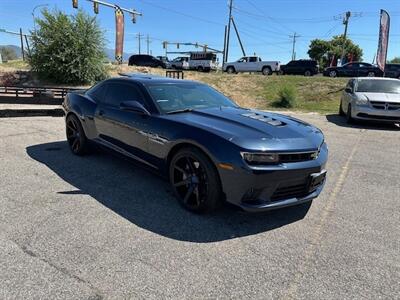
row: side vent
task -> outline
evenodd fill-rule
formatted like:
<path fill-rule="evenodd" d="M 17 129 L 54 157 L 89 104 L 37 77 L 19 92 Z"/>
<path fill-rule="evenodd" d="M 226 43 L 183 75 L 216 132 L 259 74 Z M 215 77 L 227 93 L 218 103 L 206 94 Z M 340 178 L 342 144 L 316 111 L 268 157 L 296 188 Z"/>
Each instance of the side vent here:
<path fill-rule="evenodd" d="M 265 116 L 264 115 L 252 112 L 253 113 L 245 113 L 241 115 L 252 119 L 258 120 L 262 122 L 266 123 L 270 125 L 279 127 L 284 126 L 287 124 L 283 122 L 278 120 L 271 117 Z"/>

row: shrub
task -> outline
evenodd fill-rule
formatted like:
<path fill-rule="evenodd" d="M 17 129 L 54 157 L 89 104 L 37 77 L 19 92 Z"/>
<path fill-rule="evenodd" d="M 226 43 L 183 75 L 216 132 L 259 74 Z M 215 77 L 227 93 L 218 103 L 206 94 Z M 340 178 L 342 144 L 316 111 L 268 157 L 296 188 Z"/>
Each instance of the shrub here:
<path fill-rule="evenodd" d="M 292 86 L 284 86 L 284 87 L 280 89 L 278 93 L 279 99 L 273 103 L 275 107 L 286 108 L 291 108 L 295 106 L 296 98 L 296 91 L 294 87 Z"/>
<path fill-rule="evenodd" d="M 96 19 L 79 10 L 75 16 L 69 16 L 59 11 L 50 12 L 46 10 L 42 10 L 43 18 L 36 20 L 38 29 L 31 32 L 32 47 L 29 62 L 33 71 L 37 72 L 39 77 L 60 83 L 69 83 L 78 84 L 91 83 L 106 77 L 106 70 L 104 64 L 105 57 L 104 48 L 104 34 L 97 23 Z"/>

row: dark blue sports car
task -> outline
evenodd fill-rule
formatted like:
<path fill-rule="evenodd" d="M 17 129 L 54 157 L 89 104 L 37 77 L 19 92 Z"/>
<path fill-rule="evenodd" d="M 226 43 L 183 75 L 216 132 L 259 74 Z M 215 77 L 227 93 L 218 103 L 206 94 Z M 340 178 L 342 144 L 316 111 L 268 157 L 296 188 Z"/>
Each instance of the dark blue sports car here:
<path fill-rule="evenodd" d="M 214 210 L 225 200 L 238 206 L 247 211 L 262 211 L 310 202 L 319 195 L 325 182 L 328 151 L 322 132 L 316 127 L 296 119 L 278 114 L 241 108 L 225 96 L 207 85 L 191 81 L 133 74 L 125 77 L 108 79 L 97 84 L 85 92 L 72 92 L 67 95 L 63 104 L 66 114 L 66 133 L 68 142 L 73 153 L 79 155 L 89 152 L 89 142 L 94 142 L 112 149 L 160 172 L 168 178 L 179 201 L 186 208 L 195 212 L 205 212 Z"/>

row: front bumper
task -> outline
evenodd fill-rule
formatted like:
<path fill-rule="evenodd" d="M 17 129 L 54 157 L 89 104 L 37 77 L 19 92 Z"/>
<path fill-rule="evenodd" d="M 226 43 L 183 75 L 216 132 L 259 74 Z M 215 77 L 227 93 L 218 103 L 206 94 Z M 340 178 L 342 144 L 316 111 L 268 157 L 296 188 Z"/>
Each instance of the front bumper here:
<path fill-rule="evenodd" d="M 373 108 L 368 104 L 366 105 L 353 105 L 352 108 L 352 117 L 355 119 L 364 120 L 368 120 L 380 122 L 384 122 L 393 123 L 400 122 L 400 109 L 395 110 L 377 109 Z"/>
<path fill-rule="evenodd" d="M 309 184 L 310 176 L 314 174 L 324 173 L 328 155 L 328 150 L 325 143 L 321 148 L 320 154 L 317 159 L 308 161 L 256 168 L 235 168 L 235 170 L 220 170 L 220 176 L 223 188 L 227 201 L 242 208 L 243 210 L 251 212 L 262 211 L 266 211 L 296 205 L 310 201 L 318 196 L 323 189 L 326 179 L 321 182 L 313 189 L 309 191 Z"/>

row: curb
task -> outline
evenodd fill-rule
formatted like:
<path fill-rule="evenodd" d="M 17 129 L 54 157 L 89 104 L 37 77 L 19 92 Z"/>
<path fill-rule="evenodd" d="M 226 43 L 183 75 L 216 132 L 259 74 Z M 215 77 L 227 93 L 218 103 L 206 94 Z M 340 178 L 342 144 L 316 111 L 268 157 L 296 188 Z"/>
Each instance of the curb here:
<path fill-rule="evenodd" d="M 63 109 L 59 108 L 54 108 L 56 109 L 4 109 L 0 110 L 0 118 L 19 117 L 28 117 L 45 116 L 60 117 L 64 116 L 64 112 Z"/>

